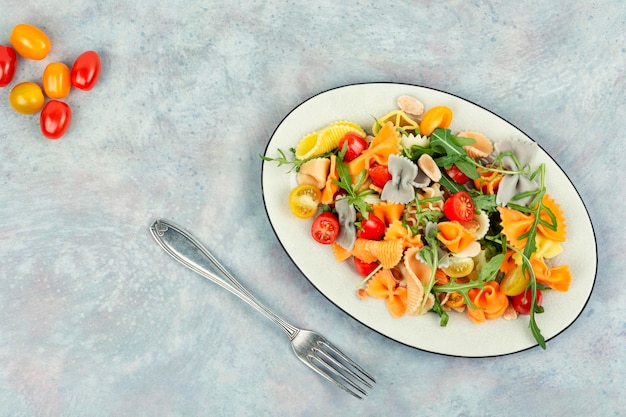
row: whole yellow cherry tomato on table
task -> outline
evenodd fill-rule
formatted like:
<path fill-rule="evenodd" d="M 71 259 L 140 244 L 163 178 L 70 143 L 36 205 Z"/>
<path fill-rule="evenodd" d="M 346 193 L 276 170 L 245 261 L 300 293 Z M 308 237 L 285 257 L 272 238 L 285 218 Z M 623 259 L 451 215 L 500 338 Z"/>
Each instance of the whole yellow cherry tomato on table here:
<path fill-rule="evenodd" d="M 33 82 L 22 82 L 14 86 L 9 95 L 9 100 L 11 105 L 16 112 L 24 114 L 33 114 L 39 111 L 42 107 L 44 103 L 44 96 L 40 86 Z"/>
<path fill-rule="evenodd" d="M 15 26 L 10 35 L 10 41 L 16 52 L 25 58 L 35 60 L 41 60 L 45 58 L 50 50 L 51 46 L 50 38 L 40 29 L 32 25 L 23 23 Z"/>
<path fill-rule="evenodd" d="M 55 62 L 47 65 L 43 73 L 42 82 L 44 91 L 49 98 L 65 98 L 69 93 L 71 85 L 70 70 L 64 63 Z"/>

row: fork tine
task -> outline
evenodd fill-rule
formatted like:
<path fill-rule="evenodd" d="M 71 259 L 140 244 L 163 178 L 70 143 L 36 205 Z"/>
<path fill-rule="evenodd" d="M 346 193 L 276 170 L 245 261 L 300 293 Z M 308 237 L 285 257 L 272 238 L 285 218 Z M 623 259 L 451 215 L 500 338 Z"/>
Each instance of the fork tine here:
<path fill-rule="evenodd" d="M 336 364 L 349 373 L 360 380 L 366 385 L 371 388 L 374 386 L 370 383 L 376 383 L 375 379 L 360 366 L 338 348 L 327 341 L 319 342 L 319 343 L 324 345 L 329 351 L 335 355 L 335 357 L 331 356 L 327 354 Z M 357 373 L 350 369 L 345 366 L 347 364 L 359 372 Z M 335 358 L 339 359 L 341 362 L 337 361 Z"/>
<path fill-rule="evenodd" d="M 365 394 L 357 384 L 359 382 L 363 385 L 369 388 L 373 388 L 373 386 L 361 376 L 331 355 L 323 350 L 316 350 L 318 355 L 318 359 L 334 374 L 338 376 L 353 387 Z"/>
<path fill-rule="evenodd" d="M 342 380 L 346 381 L 355 389 L 364 396 L 368 395 L 362 388 L 355 385 L 355 384 L 348 380 L 331 366 L 318 357 L 313 355 L 308 355 L 307 358 L 306 364 L 327 380 L 333 383 L 355 397 L 362 400 L 363 397 L 343 383 L 337 376 L 341 377 Z M 318 364 L 323 365 L 322 369 Z M 332 373 L 328 373 L 329 370 Z"/>

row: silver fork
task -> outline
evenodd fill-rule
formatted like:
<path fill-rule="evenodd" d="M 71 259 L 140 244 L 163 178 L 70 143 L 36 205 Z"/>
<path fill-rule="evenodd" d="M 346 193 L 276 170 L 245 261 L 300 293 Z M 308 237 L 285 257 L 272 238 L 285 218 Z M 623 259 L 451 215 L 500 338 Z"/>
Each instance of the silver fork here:
<path fill-rule="evenodd" d="M 160 246 L 171 256 L 187 267 L 232 293 L 251 306 L 282 329 L 290 339 L 295 354 L 301 361 L 320 375 L 355 397 L 361 399 L 367 395 L 367 389 L 372 389 L 375 381 L 367 372 L 318 333 L 298 328 L 290 324 L 262 304 L 243 287 L 194 236 L 170 220 L 162 219 L 157 219 L 152 224 L 150 228 L 151 233 Z"/>

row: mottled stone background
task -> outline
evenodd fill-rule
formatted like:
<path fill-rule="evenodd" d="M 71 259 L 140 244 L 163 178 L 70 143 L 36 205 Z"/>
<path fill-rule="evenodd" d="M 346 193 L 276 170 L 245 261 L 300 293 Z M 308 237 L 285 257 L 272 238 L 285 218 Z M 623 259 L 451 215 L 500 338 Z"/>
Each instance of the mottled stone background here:
<path fill-rule="evenodd" d="M 625 411 L 625 285 L 623 277 L 624 237 L 626 14 L 620 1 L 410 1 L 391 3 L 372 1 L 155 1 L 4 0 L 0 9 L 0 44 L 8 44 L 12 26 L 26 21 L 44 29 L 54 43 L 49 57 L 40 62 L 22 60 L 12 85 L 0 90 L 0 416 L 304 416 L 343 415 L 550 416 L 569 415 L 618 416 Z M 592 218 L 598 245 L 597 283 L 585 311 L 571 327 L 548 343 L 548 347 L 497 358 L 463 359 L 425 353 L 390 341 L 347 316 L 314 289 L 287 257 L 272 231 L 263 208 L 260 179 L 262 153 L 275 127 L 293 107 L 316 93 L 341 85 L 369 81 L 392 81 L 424 85 L 457 94 L 496 112 L 532 136 L 557 160 L 577 188 Z M 156 216 L 168 217 L 194 230 L 253 291 L 299 325 L 321 331 L 362 361 L 377 377 L 378 385 L 365 402 L 356 401 L 298 364 L 282 334 L 227 292 L 204 282 L 166 256 L 149 235 L 147 227 Z M 8 91 L 17 81 L 37 80 L 49 61 L 71 62 L 87 48 L 99 51 L 104 66 L 98 86 L 90 92 L 73 90 L 67 100 L 74 112 L 71 129 L 60 141 L 48 141 L 40 135 L 38 116 L 17 115 L 8 104 Z"/>

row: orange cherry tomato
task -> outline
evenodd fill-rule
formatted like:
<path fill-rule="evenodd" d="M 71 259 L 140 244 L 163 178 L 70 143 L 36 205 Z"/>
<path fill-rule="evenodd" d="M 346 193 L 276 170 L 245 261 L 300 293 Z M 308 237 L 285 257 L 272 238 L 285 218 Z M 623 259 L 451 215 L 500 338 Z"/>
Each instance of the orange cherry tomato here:
<path fill-rule="evenodd" d="M 42 82 L 44 91 L 49 98 L 65 98 L 69 93 L 71 85 L 70 74 L 70 69 L 63 63 L 54 62 L 47 65 L 43 73 Z"/>
<path fill-rule="evenodd" d="M 70 125 L 72 116 L 71 108 L 64 102 L 57 100 L 50 100 L 43 108 L 40 115 L 40 127 L 43 135 L 49 139 L 58 139 L 66 133 Z"/>
<path fill-rule="evenodd" d="M 420 133 L 424 136 L 430 136 L 436 128 L 448 128 L 453 118 L 453 114 L 451 109 L 445 106 L 435 106 L 425 112 L 420 123 Z"/>
<path fill-rule="evenodd" d="M 95 51 L 86 51 L 77 57 L 72 67 L 71 74 L 71 82 L 73 86 L 81 90 L 87 91 L 92 89 L 98 81 L 101 70 L 101 64 L 99 56 Z"/>
<path fill-rule="evenodd" d="M 33 114 L 39 111 L 42 107 L 44 103 L 44 96 L 40 86 L 32 82 L 22 82 L 13 87 L 9 94 L 9 100 L 11 105 L 16 112 L 24 114 Z"/>
<path fill-rule="evenodd" d="M 35 60 L 41 60 L 45 58 L 50 50 L 51 46 L 50 38 L 40 29 L 30 24 L 18 24 L 13 29 L 10 35 L 10 41 L 17 52 L 25 58 Z"/>

